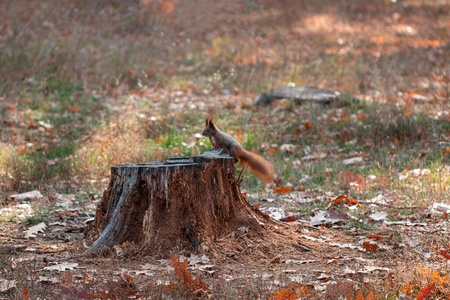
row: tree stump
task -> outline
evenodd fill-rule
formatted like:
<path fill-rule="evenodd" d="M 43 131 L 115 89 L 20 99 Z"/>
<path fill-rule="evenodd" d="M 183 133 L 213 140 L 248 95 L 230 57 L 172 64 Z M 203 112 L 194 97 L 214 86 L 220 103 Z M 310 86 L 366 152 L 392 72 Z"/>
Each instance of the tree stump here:
<path fill-rule="evenodd" d="M 247 200 L 241 193 L 235 174 L 235 160 L 219 148 L 193 157 L 175 158 L 167 159 L 165 163 L 155 162 L 140 164 L 121 164 L 111 168 L 111 180 L 96 211 L 96 217 L 87 236 L 96 240 L 85 253 L 92 253 L 104 248 L 128 242 L 136 244 L 140 252 L 152 255 L 158 254 L 164 256 L 177 249 L 184 249 L 200 251 L 203 245 L 212 245 L 217 237 L 225 235 L 242 228 L 251 228 L 255 232 L 261 232 L 266 224 L 275 221 L 251 206 Z"/>

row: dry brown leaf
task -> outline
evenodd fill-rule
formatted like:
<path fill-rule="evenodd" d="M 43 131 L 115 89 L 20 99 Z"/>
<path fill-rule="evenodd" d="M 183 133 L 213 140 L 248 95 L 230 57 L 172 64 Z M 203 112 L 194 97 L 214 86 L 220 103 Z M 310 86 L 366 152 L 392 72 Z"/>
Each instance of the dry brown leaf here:
<path fill-rule="evenodd" d="M 371 253 L 375 253 L 378 249 L 378 245 L 370 243 L 370 242 L 367 241 L 363 243 L 363 247 L 367 252 Z"/>
<path fill-rule="evenodd" d="M 307 121 L 308 122 L 304 123 L 304 126 L 305 130 L 309 130 L 312 129 L 313 126 L 312 126 L 311 122 Z"/>

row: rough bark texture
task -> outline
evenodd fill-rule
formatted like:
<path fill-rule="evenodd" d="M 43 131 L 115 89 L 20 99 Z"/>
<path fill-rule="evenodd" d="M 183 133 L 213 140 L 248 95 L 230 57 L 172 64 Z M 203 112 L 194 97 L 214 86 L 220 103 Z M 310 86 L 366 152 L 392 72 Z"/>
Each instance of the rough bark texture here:
<path fill-rule="evenodd" d="M 234 231 L 243 226 L 259 233 L 262 229 L 260 220 L 271 222 L 270 218 L 253 208 L 241 193 L 235 175 L 235 159 L 223 153 L 221 149 L 216 149 L 197 156 L 174 159 L 168 159 L 166 163 L 156 162 L 141 164 L 128 164 L 118 165 L 111 168 L 111 181 L 97 209 L 95 220 L 87 237 L 97 238 L 87 251 L 88 253 L 125 242 L 134 242 L 144 254 L 156 254 L 165 255 L 176 249 L 200 250 L 199 244 L 204 241 L 211 246 L 217 237 Z"/>

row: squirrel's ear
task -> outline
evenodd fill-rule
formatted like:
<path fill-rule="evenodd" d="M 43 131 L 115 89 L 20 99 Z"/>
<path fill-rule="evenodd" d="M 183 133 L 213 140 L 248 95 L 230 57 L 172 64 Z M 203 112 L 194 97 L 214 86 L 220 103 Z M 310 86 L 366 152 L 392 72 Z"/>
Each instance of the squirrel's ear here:
<path fill-rule="evenodd" d="M 215 127 L 212 120 L 212 117 L 207 117 L 206 122 L 206 126 L 209 127 L 213 128 Z"/>
<path fill-rule="evenodd" d="M 214 129 L 215 127 L 214 123 L 213 122 L 212 118 L 210 118 L 209 121 L 209 127 Z"/>

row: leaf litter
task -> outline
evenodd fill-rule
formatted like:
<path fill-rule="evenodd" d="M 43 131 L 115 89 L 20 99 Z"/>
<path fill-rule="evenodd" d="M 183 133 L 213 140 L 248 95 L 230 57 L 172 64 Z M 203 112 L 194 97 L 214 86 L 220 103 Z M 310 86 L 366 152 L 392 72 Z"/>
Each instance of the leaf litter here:
<path fill-rule="evenodd" d="M 449 251 L 448 238 L 448 204 L 441 202 L 415 209 L 399 209 L 395 207 L 399 201 L 393 196 L 382 193 L 371 200 L 350 203 L 350 199 L 364 200 L 351 195 L 344 201 L 332 204 L 340 195 L 331 195 L 327 192 L 307 189 L 303 192 L 298 192 L 287 186 L 275 195 L 268 195 L 268 199 L 277 198 L 269 208 L 264 202 L 260 208 L 271 213 L 276 219 L 289 218 L 289 224 L 300 237 L 301 243 L 309 247 L 311 252 L 284 252 L 283 248 L 270 249 L 272 245 L 244 239 L 252 230 L 243 228 L 223 241 L 237 247 L 233 253 L 210 255 L 217 271 L 213 278 L 233 282 L 250 279 L 270 281 L 275 285 L 284 277 L 283 262 L 297 266 L 295 278 L 304 283 L 315 283 L 318 289 L 325 291 L 327 287 L 347 279 L 359 284 L 375 278 L 369 272 L 393 270 L 405 260 L 426 263 L 434 266 L 433 270 L 446 266 Z M 36 267 L 44 266 L 43 259 L 50 253 L 55 260 L 67 259 L 67 254 L 60 252 L 53 253 L 48 244 L 65 243 L 71 255 L 84 250 L 82 230 L 93 217 L 96 205 L 86 195 L 82 195 L 84 205 L 78 204 L 67 195 L 66 199 L 61 201 L 56 215 L 47 224 L 47 228 L 33 229 L 31 233 L 35 238 L 26 241 L 30 251 L 15 247 L 24 241 L 15 232 L 24 232 L 29 225 L 12 226 L 8 224 L 1 228 L 1 250 L 25 258 L 17 264 L 27 265 L 27 255 L 36 260 Z M 110 271 L 126 265 L 125 271 L 139 268 L 145 262 L 159 267 L 158 277 L 170 276 L 173 270 L 168 261 L 158 261 L 151 258 L 137 258 L 123 261 L 120 255 L 108 254 L 112 256 L 81 259 L 69 257 L 70 263 L 77 263 L 82 267 L 73 269 L 75 282 L 82 283 L 91 280 L 115 279 L 118 275 Z M 171 111 L 204 110 L 209 99 L 195 99 L 195 95 L 178 91 L 160 93 L 156 90 L 130 91 L 126 88 L 118 87 L 113 91 L 129 97 L 134 101 L 147 100 L 159 97 L 173 98 L 168 107 Z M 62 284 L 55 293 L 65 297 L 89 298 L 88 292 Z M 416 169 L 410 171 L 394 173 L 400 181 L 430 177 L 428 169 Z M 421 289 L 420 297 L 424 298 L 446 281 L 423 270 L 424 275 L 437 282 L 428 284 Z M 320 161 L 329 158 L 332 154 L 319 151 L 308 154 L 297 164 Z M 354 167 L 364 167 L 364 158 L 360 156 L 343 156 L 342 164 Z M 441 50 L 434 41 L 424 41 L 417 37 L 417 47 L 428 47 L 430 55 Z M 403 27 L 394 24 L 397 33 L 414 36 L 421 34 L 419 29 Z M 325 116 L 333 122 L 338 122 L 347 117 L 343 108 L 337 108 L 335 113 Z M 327 210 L 301 212 L 304 203 L 324 204 Z M 325 32 L 320 18 L 311 17 L 304 21 L 306 25 Z M 351 191 L 364 188 L 364 184 L 356 177 L 349 176 Z M 54 132 L 55 126 L 47 122 L 38 121 L 38 125 L 48 133 Z M 309 121 L 300 125 L 303 134 L 313 132 L 315 126 Z M 286 155 L 298 150 L 283 142 L 280 147 Z M 428 94 L 424 100 L 422 93 L 406 96 L 416 101 L 428 102 Z M 131 278 L 142 290 L 149 278 L 144 277 L 141 281 Z M 83 186 L 76 181 L 67 184 L 76 190 Z M 229 92 L 217 98 L 221 101 L 230 101 Z M 159 279 L 155 283 L 161 285 L 170 285 L 170 280 Z M 376 44 L 385 37 L 376 36 L 370 39 Z M 351 276 L 359 273 L 365 276 L 361 281 Z M 198 271 L 188 264 L 187 268 L 200 277 Z M 405 110 L 405 116 L 415 115 L 413 110 Z M 106 104 L 123 113 L 124 108 Z M 332 217 L 334 213 L 340 215 L 345 214 L 348 218 Z M 380 275 L 379 280 L 389 280 L 390 276 Z M 245 248 L 235 240 L 243 240 L 247 243 Z M 353 9 L 364 11 L 368 7 L 358 6 Z M 68 107 L 72 113 L 78 110 L 77 106 Z M 374 94 L 368 96 L 368 100 L 380 98 Z M 154 122 L 160 116 L 152 116 L 147 119 Z M 348 132 L 342 138 L 344 142 L 352 133 Z M 373 267 L 364 266 L 371 258 Z M 307 268 L 293 261 L 306 262 Z M 312 180 L 305 175 L 303 183 Z M 370 233 L 378 238 L 366 238 Z M 390 35 L 389 39 L 394 40 L 399 37 Z M 90 204 L 90 211 L 82 211 Z M 57 160 L 51 160 L 51 165 L 57 164 Z M 336 28 L 344 29 L 340 22 Z M 49 270 L 58 274 L 59 269 Z M 379 211 L 379 205 L 383 205 L 383 211 Z M 191 101 L 181 100 L 187 96 Z M 429 80 L 438 83 L 443 80 Z M 295 27 L 293 31 L 304 29 Z M 376 211 L 372 205 L 378 205 Z M 93 97 L 98 92 L 92 91 Z M 30 127 L 35 127 L 32 120 Z M 325 173 L 334 171 L 330 168 Z M 375 176 L 373 182 L 380 178 Z M 283 203 L 281 208 L 278 203 Z"/>
<path fill-rule="evenodd" d="M 363 276 L 363 282 L 369 282 L 375 271 L 382 278 L 395 269 L 395 258 L 406 249 L 413 250 L 421 254 L 414 257 L 420 263 L 442 258 L 441 263 L 448 260 L 450 250 L 442 249 L 436 251 L 427 245 L 424 235 L 430 232 L 442 232 L 443 236 L 448 235 L 448 220 L 443 217 L 448 211 L 448 204 L 437 202 L 405 216 L 396 215 L 395 201 L 384 202 L 382 210 L 372 210 L 372 206 L 378 207 L 378 198 L 371 201 L 354 201 L 351 197 L 344 195 L 334 195 L 327 192 L 314 190 L 292 191 L 265 197 L 276 201 L 262 201 L 260 208 L 280 219 L 309 203 L 326 207 L 322 210 L 316 210 L 312 215 L 299 213 L 290 215 L 296 217 L 286 223 L 295 231 L 285 231 L 288 237 L 296 232 L 303 246 L 308 247 L 312 251 L 296 253 L 286 249 L 271 250 L 269 245 L 264 245 L 245 237 L 251 234 L 251 228 L 243 227 L 236 230 L 235 236 L 230 236 L 225 242 L 236 246 L 236 250 L 226 255 L 219 253 L 186 256 L 180 255 L 178 259 L 180 263 L 187 262 L 187 269 L 195 276 L 211 276 L 232 283 L 238 280 L 262 280 L 269 283 L 271 289 L 277 290 L 281 283 L 281 278 L 288 272 L 290 282 L 295 282 L 316 284 L 316 291 L 325 291 L 341 279 L 350 279 L 355 275 Z M 152 258 L 143 260 L 127 261 L 126 268 L 119 267 L 119 271 L 109 272 L 120 266 L 114 263 L 108 258 L 76 258 L 77 249 L 84 249 L 82 235 L 68 228 L 83 228 L 86 219 L 92 219 L 94 205 L 88 205 L 99 201 L 85 195 L 82 206 L 72 195 L 58 195 L 56 202 L 51 202 L 54 207 L 54 219 L 27 228 L 26 233 L 35 247 L 29 247 L 20 254 L 20 259 L 14 262 L 15 268 L 31 260 L 37 261 L 37 266 L 53 274 L 71 271 L 79 278 L 89 277 L 98 279 L 102 276 L 114 278 L 124 273 L 134 276 L 133 283 L 142 288 L 148 278 L 168 278 L 156 280 L 156 284 L 166 286 L 173 283 L 172 275 L 174 271 L 168 259 L 156 260 Z M 349 222 L 356 222 L 362 225 L 376 226 L 376 229 L 352 228 L 346 232 L 341 229 Z M 59 293 L 70 295 L 86 295 L 79 289 L 61 286 Z M 57 276 L 43 276 L 36 280 L 40 283 L 57 283 Z M 15 241 L 14 237 L 9 237 L 9 242 L 4 243 L 3 249 Z M 246 241 L 247 246 L 242 248 L 242 243 L 235 243 L 237 239 Z M 69 241 L 66 247 L 62 247 L 55 242 Z M 98 273 L 98 264 L 101 260 L 103 276 Z M 399 235 L 400 241 L 391 240 L 394 234 Z M 396 199 L 393 195 L 386 193 L 379 195 Z M 44 265 L 43 260 L 56 261 Z M 255 193 L 253 202 L 261 197 Z M 285 203 L 282 207 L 274 205 L 279 203 Z M 290 266 L 287 272 L 283 265 Z M 84 207 L 91 207 L 87 212 Z M 280 225 L 279 230 L 286 230 Z M 28 258 L 28 253 L 34 253 Z M 73 279 L 80 282 L 84 280 Z"/>

